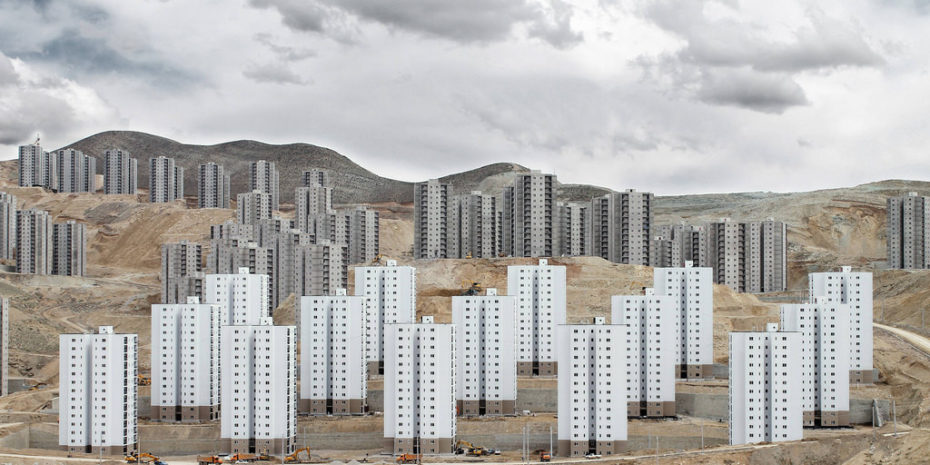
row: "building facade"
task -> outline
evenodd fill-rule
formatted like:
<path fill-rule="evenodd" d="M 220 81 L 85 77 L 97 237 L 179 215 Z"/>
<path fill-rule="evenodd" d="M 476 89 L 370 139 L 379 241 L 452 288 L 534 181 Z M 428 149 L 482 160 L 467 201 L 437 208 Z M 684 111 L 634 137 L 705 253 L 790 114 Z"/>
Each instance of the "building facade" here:
<path fill-rule="evenodd" d="M 261 161 L 252 162 L 250 166 L 250 191 L 259 191 L 270 195 L 271 209 L 275 211 L 279 209 L 279 174 L 274 162 L 259 160 Z"/>
<path fill-rule="evenodd" d="M 218 305 L 222 306 L 221 325 L 257 325 L 265 318 L 270 316 L 270 295 L 267 275 L 250 273 L 248 268 L 240 268 L 238 274 L 206 274 L 203 294 L 205 303 Z"/>
<path fill-rule="evenodd" d="M 184 198 L 184 169 L 175 163 L 174 159 L 162 156 L 150 159 L 149 196 L 150 202 L 155 203 L 165 203 Z"/>
<path fill-rule="evenodd" d="M 548 259 L 540 259 L 538 265 L 516 266 L 508 266 L 508 294 L 517 298 L 517 364 L 518 374 L 522 376 L 537 375 L 556 376 L 558 359 L 556 348 L 555 328 L 566 323 L 566 267 L 549 265 Z"/>
<path fill-rule="evenodd" d="M 638 192 L 632 189 L 622 192 L 616 192 L 592 199 L 590 210 L 591 226 L 591 247 L 590 254 L 617 263 L 648 265 L 650 261 L 652 232 L 654 195 L 650 193 Z"/>
<path fill-rule="evenodd" d="M 787 287 L 787 236 L 785 223 L 770 218 L 764 221 L 748 222 L 732 222 L 728 217 L 706 225 L 706 262 L 700 264 L 714 269 L 714 283 L 726 285 L 737 292 L 762 293 L 784 291 Z"/>
<path fill-rule="evenodd" d="M 453 196 L 451 184 L 441 183 L 436 178 L 428 181 L 414 184 L 414 257 L 418 259 L 439 258 L 453 258 L 456 245 L 453 241 L 454 237 L 453 230 L 454 226 L 450 212 Z"/>
<path fill-rule="evenodd" d="M 679 322 L 676 326 L 679 331 L 677 347 L 676 377 L 684 379 L 713 379 L 713 290 L 712 269 L 693 267 L 691 262 L 686 262 L 684 267 L 654 269 L 654 288 L 657 295 L 671 296 L 677 301 Z"/>
<path fill-rule="evenodd" d="M 930 199 L 925 196 L 920 196 L 915 192 L 909 192 L 906 196 L 887 198 L 887 267 L 893 269 L 921 269 L 930 267 L 930 240 L 927 236 L 927 226 L 930 222 Z"/>
<path fill-rule="evenodd" d="M 52 242 L 52 263 L 51 274 L 66 276 L 84 276 L 86 272 L 86 225 L 70 220 L 63 223 L 53 223 Z"/>
<path fill-rule="evenodd" d="M 104 194 L 135 194 L 138 186 L 137 182 L 138 176 L 138 163 L 137 159 L 131 157 L 129 152 L 121 149 L 106 150 L 104 160 Z"/>
<path fill-rule="evenodd" d="M 225 173 L 223 166 L 212 162 L 199 165 L 198 200 L 198 208 L 229 208 L 230 196 L 230 175 Z"/>
<path fill-rule="evenodd" d="M 0 298 L 0 397 L 5 396 L 9 394 L 9 320 L 10 304 L 8 298 Z"/>
<path fill-rule="evenodd" d="M 16 273 L 38 274 L 43 275 L 52 273 L 53 264 L 52 221 L 47 211 L 34 209 L 16 211 Z"/>
<path fill-rule="evenodd" d="M 355 268 L 355 294 L 369 299 L 366 323 L 366 357 L 369 374 L 385 374 L 385 325 L 396 323 L 412 324 L 415 320 L 416 296 L 416 268 L 409 266 L 398 266 L 395 260 L 387 260 L 386 266 L 368 266 Z"/>
<path fill-rule="evenodd" d="M 455 236 L 452 242 L 458 246 L 450 258 L 492 258 L 497 257 L 500 249 L 499 242 L 499 228 L 498 219 L 499 215 L 498 198 L 475 191 L 469 194 L 457 195 L 453 197 L 452 206 L 452 228 L 449 233 Z"/>
<path fill-rule="evenodd" d="M 188 296 L 202 296 L 203 262 L 202 245 L 185 240 L 174 243 L 163 243 L 161 249 L 161 267 L 160 278 L 162 286 L 161 302 L 168 304 L 186 303 Z M 199 278 L 201 282 L 201 288 L 189 286 L 191 278 Z"/>
<path fill-rule="evenodd" d="M 80 151 L 72 149 L 60 150 L 54 154 L 57 168 L 57 175 L 56 190 L 60 193 L 78 193 L 87 192 L 92 193 L 96 191 L 96 158 L 86 155 Z"/>
<path fill-rule="evenodd" d="M 559 211 L 561 250 L 559 255 L 566 256 L 583 256 L 590 255 L 591 227 L 590 208 L 589 204 L 569 202 L 558 202 Z"/>
<path fill-rule="evenodd" d="M 529 173 L 517 174 L 512 185 L 504 189 L 501 202 L 502 214 L 502 250 L 504 254 L 516 257 L 551 257 L 559 252 L 559 221 L 557 217 L 557 192 L 559 184 L 555 175 L 542 173 L 534 170 Z"/>
<path fill-rule="evenodd" d="M 54 155 L 44 151 L 37 140 L 34 144 L 20 146 L 18 151 L 19 185 L 23 187 L 42 187 L 48 189 L 52 189 L 56 187 L 57 183 L 57 159 Z"/>
<path fill-rule="evenodd" d="M 6 192 L 0 192 L 0 259 L 15 259 L 16 242 L 17 236 L 16 230 L 17 218 L 17 200 L 15 196 Z"/>
<path fill-rule="evenodd" d="M 263 221 L 272 219 L 272 213 L 274 209 L 273 198 L 271 194 L 257 190 L 245 193 L 241 193 L 237 195 L 237 221 L 242 224 L 258 224 Z"/>
<path fill-rule="evenodd" d="M 849 305 L 850 359 L 850 384 L 874 384 L 873 357 L 873 281 L 871 272 L 853 272 L 851 267 L 843 266 L 840 272 L 809 273 L 809 291 L 810 301 L 814 302 L 819 298 L 826 298 L 833 301 Z"/>
<path fill-rule="evenodd" d="M 664 225 L 655 227 L 652 243 L 652 251 L 650 255 L 651 265 L 656 268 L 666 268 L 683 267 L 687 261 L 700 266 L 707 262 L 705 253 L 706 245 L 706 237 L 703 226 L 693 226 L 682 223 L 675 225 Z"/>

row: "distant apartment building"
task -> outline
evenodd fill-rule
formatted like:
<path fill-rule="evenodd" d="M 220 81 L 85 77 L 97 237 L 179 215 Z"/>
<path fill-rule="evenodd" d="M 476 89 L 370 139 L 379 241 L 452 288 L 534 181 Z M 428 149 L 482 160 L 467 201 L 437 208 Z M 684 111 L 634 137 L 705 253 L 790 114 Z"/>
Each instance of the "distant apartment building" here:
<path fill-rule="evenodd" d="M 369 298 L 366 335 L 366 357 L 369 374 L 384 374 L 386 368 L 384 355 L 387 342 L 384 331 L 386 325 L 396 323 L 414 323 L 416 303 L 416 268 L 409 266 L 398 266 L 395 260 L 387 260 L 386 266 L 364 266 L 355 268 L 355 294 Z"/>
<path fill-rule="evenodd" d="M 553 376 L 557 374 L 558 355 L 556 349 L 555 331 L 558 326 L 566 324 L 566 267 L 550 265 L 547 259 L 540 259 L 538 265 L 508 266 L 508 295 L 517 297 L 517 364 L 518 374 L 522 376 L 538 375 Z"/>
<path fill-rule="evenodd" d="M 348 278 L 348 264 L 346 260 L 346 248 L 343 244 L 321 241 L 320 243 L 297 247 L 290 258 L 293 262 L 292 275 L 293 288 L 279 294 L 278 301 L 284 301 L 292 292 L 296 297 L 311 295 L 328 295 L 346 287 Z"/>
<path fill-rule="evenodd" d="M 705 250 L 706 246 L 706 238 L 703 227 L 688 225 L 682 223 L 674 225 L 664 225 L 655 227 L 652 240 L 652 250 L 650 254 L 651 266 L 658 268 L 681 267 L 688 261 L 700 266 L 706 262 Z"/>
<path fill-rule="evenodd" d="M 161 302 L 167 304 L 177 304 L 186 302 L 189 296 L 202 297 L 203 273 L 203 264 L 202 245 L 186 240 L 173 243 L 164 243 L 161 247 L 161 267 L 160 278 L 162 287 Z"/>
<path fill-rule="evenodd" d="M 850 335 L 849 350 L 850 384 L 874 384 L 873 357 L 873 281 L 871 272 L 853 272 L 851 267 L 843 266 L 840 272 L 809 273 L 809 291 L 810 301 L 814 302 L 819 298 L 826 298 L 841 303 L 849 305 L 849 329 Z"/>
<path fill-rule="evenodd" d="M 228 220 L 220 224 L 211 225 L 211 240 L 224 239 L 234 239 L 248 242 L 257 240 L 255 225 L 239 223 L 233 220 Z"/>
<path fill-rule="evenodd" d="M 171 202 L 175 200 L 184 198 L 184 169 L 175 163 L 175 159 L 162 156 L 150 159 L 149 196 L 151 203 L 160 203 Z"/>
<path fill-rule="evenodd" d="M 309 170 L 303 171 L 301 178 L 301 186 L 306 187 L 320 186 L 327 187 L 331 187 L 332 184 L 329 170 L 314 168 Z"/>
<path fill-rule="evenodd" d="M 625 325 L 605 324 L 604 318 L 594 318 L 594 324 L 562 324 L 557 328 L 558 348 L 558 455 L 562 457 L 581 457 L 589 454 L 612 455 L 622 453 L 627 439 L 627 428 L 626 331 Z"/>
<path fill-rule="evenodd" d="M 59 445 L 70 453 L 104 453 L 110 455 L 127 454 L 135 451 L 138 445 L 137 424 L 137 365 L 138 339 L 136 334 L 115 334 L 112 326 L 100 326 L 97 334 L 61 334 L 59 344 L 60 361 L 59 380 L 62 387 L 59 399 Z"/>
<path fill-rule="evenodd" d="M 786 331 L 800 332 L 800 347 L 803 424 L 807 426 L 846 426 L 850 425 L 849 408 L 849 371 L 850 350 L 849 320 L 850 306 L 824 297 L 817 297 L 814 302 L 807 304 L 785 304 L 781 306 L 781 327 Z"/>
<path fill-rule="evenodd" d="M 782 291 L 787 288 L 787 255 L 786 228 L 784 223 L 770 219 L 764 221 L 739 223 L 725 218 L 706 226 L 706 263 L 701 264 L 714 268 L 714 283 L 726 285 L 737 292 L 761 293 Z"/>
<path fill-rule="evenodd" d="M 730 332 L 729 337 L 729 443 L 733 445 L 800 440 L 803 436 L 801 408 L 801 395 L 802 391 L 800 361 L 801 334 L 794 332 L 777 332 L 777 325 L 770 324 L 765 332 Z"/>
<path fill-rule="evenodd" d="M 66 276 L 84 276 L 86 272 L 86 225 L 70 220 L 64 223 L 53 223 L 52 242 L 52 263 L 51 274 Z"/>
<path fill-rule="evenodd" d="M 257 224 L 265 220 L 272 219 L 273 205 L 273 197 L 269 194 L 258 190 L 254 190 L 246 193 L 241 193 L 237 195 L 237 222 L 244 224 Z"/>
<path fill-rule="evenodd" d="M 300 395 L 297 411 L 314 415 L 338 415 L 365 414 L 368 410 L 367 397 L 367 363 L 365 349 L 367 298 L 363 296 L 348 296 L 345 289 L 337 289 L 334 295 L 317 295 L 300 297 L 298 324 L 301 357 L 300 364 Z"/>
<path fill-rule="evenodd" d="M 270 195 L 271 210 L 279 210 L 279 174 L 274 162 L 270 162 L 263 160 L 251 162 L 250 169 L 250 191 L 259 191 Z"/>
<path fill-rule="evenodd" d="M 17 236 L 16 230 L 17 218 L 17 200 L 15 196 L 6 192 L 0 192 L 0 259 L 15 259 L 16 242 Z"/>
<path fill-rule="evenodd" d="M 200 303 L 199 297 L 187 297 L 186 303 L 156 304 L 151 306 L 151 367 L 152 371 L 151 396 L 151 418 L 156 421 L 175 422 L 194 422 L 219 420 L 220 392 L 220 340 L 221 320 L 224 309 L 222 305 Z"/>
<path fill-rule="evenodd" d="M 198 208 L 229 208 L 230 197 L 230 175 L 225 173 L 223 166 L 212 162 L 199 165 L 198 196 Z"/>
<path fill-rule="evenodd" d="M 418 259 L 445 258 L 453 258 L 457 247 L 454 241 L 455 236 L 451 230 L 455 227 L 450 212 L 453 196 L 452 184 L 442 183 L 436 178 L 431 180 L 414 184 L 414 257 Z"/>
<path fill-rule="evenodd" d="M 248 273 L 265 276 L 263 283 L 267 288 L 267 309 L 270 313 L 277 305 L 278 287 L 281 277 L 277 275 L 277 268 L 276 251 L 274 246 L 263 247 L 253 242 L 245 242 L 234 239 L 211 241 L 211 248 L 207 260 L 207 274 L 222 274 L 231 275 L 239 273 L 244 269 Z"/>
<path fill-rule="evenodd" d="M 655 268 L 653 285 L 656 295 L 671 296 L 676 300 L 679 321 L 676 326 L 680 332 L 677 338 L 677 363 L 676 376 L 685 379 L 713 379 L 713 336 L 714 332 L 713 315 L 713 289 L 712 268 L 694 267 L 689 260 L 684 267 L 664 268 Z"/>
<path fill-rule="evenodd" d="M 270 295 L 267 275 L 257 274 L 251 274 L 248 268 L 240 268 L 237 274 L 206 274 L 202 301 L 208 304 L 215 304 L 223 307 L 224 312 L 221 316 L 221 325 L 257 325 L 264 318 L 270 316 Z"/>
<path fill-rule="evenodd" d="M 384 426 L 383 430 L 385 450 L 394 454 L 416 453 L 429 455 L 452 454 L 456 436 L 456 333 L 454 324 L 434 324 L 432 317 L 423 317 L 422 323 L 391 323 L 385 325 L 385 347 L 384 394 Z"/>
<path fill-rule="evenodd" d="M 516 330 L 516 297 L 499 295 L 496 289 L 488 288 L 485 296 L 452 296 L 452 321 L 455 326 L 456 341 L 457 378 L 456 383 L 456 411 L 463 416 L 484 415 L 514 415 L 516 411 L 517 385 Z"/>
<path fill-rule="evenodd" d="M 8 299 L 4 297 L 0 299 L 0 397 L 5 396 L 9 394 L 9 321 L 10 304 Z"/>
<path fill-rule="evenodd" d="M 377 258 L 380 252 L 380 227 L 379 223 L 380 215 L 376 210 L 370 210 L 363 206 L 352 208 L 332 210 L 326 216 L 326 224 L 319 228 L 321 235 L 315 235 L 317 242 L 328 240 L 332 242 L 345 244 L 347 248 L 347 262 L 353 264 L 368 263 Z"/>
<path fill-rule="evenodd" d="M 223 326 L 221 340 L 221 427 L 220 438 L 221 450 L 234 454 L 253 454 L 284 455 L 292 453 L 296 448 L 297 433 L 296 350 L 296 328 L 292 326 L 274 326 L 270 317 L 261 319 L 258 324 Z"/>
<path fill-rule="evenodd" d="M 311 186 L 299 187 L 295 190 L 295 227 L 303 232 L 310 233 L 316 235 L 324 235 L 326 230 L 325 226 L 328 216 L 332 210 L 332 187 L 320 185 L 315 185 Z"/>
<path fill-rule="evenodd" d="M 56 187 L 57 183 L 57 159 L 54 155 L 44 151 L 37 140 L 35 144 L 24 145 L 19 147 L 18 157 L 19 177 L 19 185 L 23 187 L 42 187 L 48 189 L 52 189 Z"/>
<path fill-rule="evenodd" d="M 927 232 L 930 227 L 930 198 L 919 195 L 915 192 L 910 192 L 904 196 L 887 198 L 887 267 L 893 269 L 919 269 L 930 268 L 930 239 L 927 239 Z"/>
<path fill-rule="evenodd" d="M 53 244 L 52 240 L 53 234 L 52 220 L 47 211 L 34 209 L 16 211 L 16 273 L 23 273 L 44 275 L 52 273 Z"/>
<path fill-rule="evenodd" d="M 616 263 L 647 265 L 651 262 L 650 258 L 652 233 L 654 218 L 654 194 L 630 190 L 622 192 L 614 192 L 592 199 L 590 210 L 591 226 L 591 254 Z"/>
<path fill-rule="evenodd" d="M 501 207 L 502 253 L 516 257 L 551 257 L 559 252 L 559 220 L 557 216 L 557 192 L 559 184 L 555 175 L 542 173 L 534 170 L 528 173 L 517 174 L 512 185 L 504 189 L 502 193 Z"/>
<path fill-rule="evenodd" d="M 57 167 L 57 181 L 55 187 L 58 193 L 75 193 L 88 192 L 92 193 L 96 191 L 96 158 L 86 155 L 82 152 L 74 149 L 65 149 L 57 151 L 54 155 Z"/>
<path fill-rule="evenodd" d="M 137 182 L 138 176 L 138 162 L 136 158 L 131 158 L 129 152 L 121 149 L 106 150 L 104 160 L 104 194 L 135 194 L 138 186 Z"/>
<path fill-rule="evenodd" d="M 676 415 L 675 387 L 677 347 L 679 316 L 678 304 L 676 296 L 658 295 L 649 287 L 643 296 L 611 296 L 611 322 L 616 325 L 625 325 L 625 331 L 627 395 L 627 416 L 632 417 L 668 417 Z"/>
<path fill-rule="evenodd" d="M 449 233 L 454 235 L 453 243 L 458 246 L 450 258 L 492 258 L 497 257 L 500 249 L 499 242 L 499 211 L 498 200 L 495 196 L 482 194 L 476 190 L 468 194 L 458 195 L 453 197 L 451 210 L 452 226 Z"/>
<path fill-rule="evenodd" d="M 559 221 L 561 248 L 559 255 L 566 256 L 585 256 L 590 255 L 590 234 L 591 230 L 590 217 L 590 204 L 567 202 L 559 202 Z"/>

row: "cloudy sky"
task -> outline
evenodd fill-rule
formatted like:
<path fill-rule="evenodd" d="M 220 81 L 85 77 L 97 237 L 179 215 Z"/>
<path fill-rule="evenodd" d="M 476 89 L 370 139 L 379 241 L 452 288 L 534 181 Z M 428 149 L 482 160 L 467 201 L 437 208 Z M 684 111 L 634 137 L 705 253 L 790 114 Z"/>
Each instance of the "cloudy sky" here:
<path fill-rule="evenodd" d="M 648 190 L 662 194 L 759 190 L 788 191 L 843 186 L 889 178 L 930 179 L 930 0 L 631 1 L 589 0 L 226 0 L 222 1 L 0 0 L 0 154 L 9 159 L 40 130 L 44 147 L 55 148 L 102 130 L 125 129 L 149 132 L 187 143 L 211 144 L 240 138 L 273 143 L 307 142 L 330 147 L 383 176 L 416 181 L 506 160 L 557 174 L 562 182 Z"/>

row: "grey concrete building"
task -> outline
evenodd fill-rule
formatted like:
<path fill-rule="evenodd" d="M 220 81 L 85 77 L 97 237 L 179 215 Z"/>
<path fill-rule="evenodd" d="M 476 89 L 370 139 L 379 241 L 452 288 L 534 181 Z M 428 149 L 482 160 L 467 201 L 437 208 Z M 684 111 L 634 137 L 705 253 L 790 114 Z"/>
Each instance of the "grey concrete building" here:
<path fill-rule="evenodd" d="M 919 269 L 930 268 L 930 230 L 927 226 L 930 221 L 930 197 L 920 196 L 915 192 L 909 192 L 906 196 L 887 198 L 887 267 L 893 269 Z"/>
<path fill-rule="evenodd" d="M 84 276 L 86 272 L 86 225 L 72 221 L 53 224 L 52 251 L 52 267 L 51 274 L 66 276 Z"/>
<path fill-rule="evenodd" d="M 379 224 L 380 216 L 378 212 L 359 205 L 357 208 L 343 210 L 344 214 L 348 216 L 348 239 L 346 243 L 348 252 L 347 261 L 353 264 L 368 263 L 377 258 L 380 252 L 380 228 Z M 340 241 L 332 241 L 338 243 Z"/>
<path fill-rule="evenodd" d="M 16 242 L 17 246 L 16 253 L 16 272 L 42 275 L 49 274 L 52 269 L 52 220 L 47 211 L 40 210 L 34 209 L 16 211 L 16 231 L 17 235 Z"/>
<path fill-rule="evenodd" d="M 320 186 L 327 187 L 332 187 L 329 170 L 321 169 L 310 169 L 302 173 L 302 187 L 309 187 Z"/>
<path fill-rule="evenodd" d="M 419 259 L 428 258 L 454 258 L 456 247 L 452 230 L 454 226 L 450 212 L 450 205 L 453 197 L 451 184 L 440 183 L 438 179 L 433 179 L 426 182 L 422 182 L 414 184 L 414 257 Z"/>
<path fill-rule="evenodd" d="M 516 257 L 548 257 L 560 252 L 559 223 L 557 216 L 557 192 L 559 184 L 555 175 L 534 171 L 516 175 L 512 186 L 505 188 L 502 194 L 502 253 Z"/>
<path fill-rule="evenodd" d="M 106 150 L 104 160 L 104 194 L 135 194 L 137 190 L 138 168 L 138 163 L 136 159 L 131 157 L 129 152 L 121 149 Z"/>
<path fill-rule="evenodd" d="M 699 265 L 713 268 L 714 283 L 728 285 L 733 291 L 758 293 L 784 291 L 787 285 L 787 237 L 785 223 L 771 219 L 763 221 L 739 223 L 723 217 L 720 221 L 706 224 L 706 262 Z"/>
<path fill-rule="evenodd" d="M 161 249 L 161 267 L 160 276 L 162 287 L 161 304 L 182 304 L 187 302 L 187 297 L 202 297 L 203 271 L 203 252 L 202 245 L 185 240 L 173 243 L 163 243 Z"/>
<path fill-rule="evenodd" d="M 347 286 L 348 268 L 345 258 L 347 253 L 345 244 L 321 241 L 318 243 L 304 246 L 296 247 L 292 255 L 293 265 L 293 278 L 294 288 L 291 292 L 298 297 L 312 295 L 333 295 L 337 289 L 343 289 Z"/>
<path fill-rule="evenodd" d="M 654 227 L 653 238 L 651 242 L 650 265 L 657 268 L 682 267 L 689 261 L 696 265 L 700 265 L 706 262 L 706 237 L 703 226 L 694 226 L 681 223 L 674 225 L 664 225 Z"/>
<path fill-rule="evenodd" d="M 712 268 L 714 283 L 725 285 L 737 292 L 745 292 L 746 287 L 745 276 L 745 224 L 732 221 L 728 218 L 722 218 L 718 221 L 707 224 L 707 250 L 706 255 L 707 263 L 698 265 Z"/>
<path fill-rule="evenodd" d="M 151 203 L 162 203 L 171 202 L 177 199 L 183 199 L 184 195 L 184 172 L 183 168 L 177 165 L 174 159 L 162 156 L 150 159 L 149 197 Z"/>
<path fill-rule="evenodd" d="M 254 190 L 247 193 L 241 193 L 237 195 L 237 222 L 244 224 L 257 224 L 264 220 L 272 218 L 272 213 L 275 209 L 273 205 L 273 198 L 271 194 L 258 190 Z"/>
<path fill-rule="evenodd" d="M 305 187 L 298 187 L 295 191 L 295 211 L 296 227 L 302 231 L 316 235 L 321 235 L 325 234 L 325 224 L 327 220 L 327 215 L 332 212 L 332 187 L 328 187 L 320 185 Z"/>
<path fill-rule="evenodd" d="M 6 192 L 0 192 L 0 259 L 14 259 L 16 246 L 16 222 L 17 200 L 15 196 Z"/>
<path fill-rule="evenodd" d="M 248 268 L 250 274 L 262 274 L 268 276 L 268 295 L 272 298 L 268 299 L 269 312 L 277 306 L 278 302 L 274 299 L 276 286 L 276 255 L 274 247 L 261 247 L 253 242 L 238 241 L 237 239 L 215 239 L 211 241 L 210 251 L 207 256 L 206 274 L 238 274 L 241 268 Z"/>
<path fill-rule="evenodd" d="M 650 254 L 654 213 L 653 209 L 654 197 L 652 193 L 637 192 L 631 189 L 624 192 L 615 192 L 593 199 L 591 205 L 591 249 L 590 254 L 617 263 L 648 265 L 650 261 Z"/>
<path fill-rule="evenodd" d="M 8 298 L 0 298 L 0 396 L 5 396 L 9 394 L 9 380 L 8 376 L 9 372 L 9 318 L 10 306 Z"/>
<path fill-rule="evenodd" d="M 232 220 L 228 220 L 221 224 L 211 226 L 211 239 L 239 239 L 247 242 L 256 240 L 255 230 L 255 226 L 250 224 L 242 224 Z"/>
<path fill-rule="evenodd" d="M 279 174 L 274 163 L 263 160 L 252 162 L 250 166 L 250 188 L 253 192 L 257 190 L 271 195 L 271 207 L 274 211 L 279 209 Z"/>
<path fill-rule="evenodd" d="M 57 151 L 54 155 L 57 168 L 57 180 L 55 188 L 58 192 L 70 193 L 83 192 L 95 192 L 97 188 L 96 183 L 96 158 L 86 155 L 82 152 L 74 149 L 65 149 Z"/>
<path fill-rule="evenodd" d="M 565 256 L 583 256 L 590 255 L 590 205 L 588 204 L 573 202 L 558 202 L 558 214 L 560 234 L 560 255 Z"/>
<path fill-rule="evenodd" d="M 19 186 L 28 187 L 36 186 L 51 189 L 55 188 L 57 183 L 57 169 L 55 156 L 44 151 L 37 140 L 36 143 L 22 146 L 19 147 L 18 157 L 19 165 Z"/>
<path fill-rule="evenodd" d="M 456 237 L 453 241 L 457 246 L 457 251 L 453 254 L 453 258 L 490 258 L 497 257 L 500 250 L 499 239 L 499 226 L 498 222 L 499 214 L 498 198 L 491 195 L 485 195 L 478 191 L 474 191 L 468 194 L 457 195 L 453 197 L 452 208 L 453 226 L 452 233 Z"/>
<path fill-rule="evenodd" d="M 212 162 L 199 165 L 198 198 L 198 208 L 229 208 L 230 198 L 230 176 L 224 172 L 223 166 Z"/>

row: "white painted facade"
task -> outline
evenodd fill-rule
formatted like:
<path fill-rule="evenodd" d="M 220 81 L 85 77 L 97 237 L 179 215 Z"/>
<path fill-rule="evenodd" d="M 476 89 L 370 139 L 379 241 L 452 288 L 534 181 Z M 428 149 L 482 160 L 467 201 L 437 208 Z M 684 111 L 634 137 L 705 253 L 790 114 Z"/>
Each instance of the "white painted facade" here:
<path fill-rule="evenodd" d="M 369 298 L 366 338 L 366 358 L 369 364 L 384 362 L 385 341 L 384 330 L 386 324 L 397 323 L 413 323 L 415 319 L 416 295 L 416 268 L 409 266 L 398 266 L 395 260 L 387 260 L 386 266 L 355 267 L 355 294 Z M 371 374 L 378 374 L 378 370 L 371 368 Z"/>
<path fill-rule="evenodd" d="M 518 266 L 508 266 L 508 295 L 517 297 L 517 351 L 518 363 L 529 363 L 538 365 L 543 363 L 554 364 L 558 359 L 556 348 L 555 328 L 566 323 L 566 267 L 549 265 L 547 259 L 540 259 L 538 265 Z M 536 374 L 541 374 L 540 369 L 535 369 Z M 554 368 L 551 373 L 544 374 L 555 374 Z"/>
<path fill-rule="evenodd" d="M 686 262 L 684 267 L 654 269 L 654 287 L 656 295 L 671 296 L 678 301 L 679 322 L 677 326 L 680 332 L 678 346 L 676 350 L 677 364 L 682 366 L 686 378 L 705 378 L 711 376 L 710 368 L 713 363 L 713 282 L 712 267 L 693 267 L 691 262 Z"/>
<path fill-rule="evenodd" d="M 221 319 L 221 325 L 257 325 L 261 319 L 269 316 L 270 299 L 269 288 L 269 276 L 262 274 L 249 274 L 249 268 L 239 268 L 239 274 L 209 274 L 205 276 L 205 283 L 203 291 L 205 303 L 222 305 L 224 309 Z"/>
<path fill-rule="evenodd" d="M 826 298 L 849 305 L 850 352 L 850 371 L 872 372 L 873 365 L 873 281 L 871 272 L 853 272 L 850 266 L 843 266 L 840 272 L 809 273 L 809 290 L 811 302 L 818 298 Z"/>

